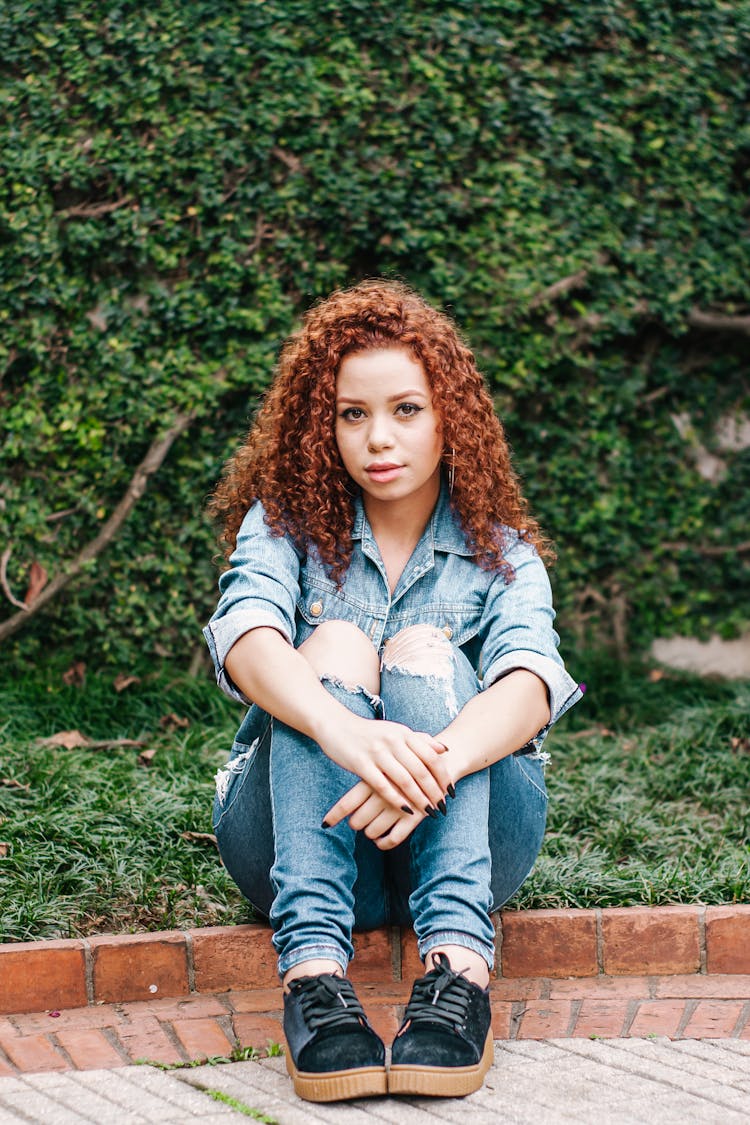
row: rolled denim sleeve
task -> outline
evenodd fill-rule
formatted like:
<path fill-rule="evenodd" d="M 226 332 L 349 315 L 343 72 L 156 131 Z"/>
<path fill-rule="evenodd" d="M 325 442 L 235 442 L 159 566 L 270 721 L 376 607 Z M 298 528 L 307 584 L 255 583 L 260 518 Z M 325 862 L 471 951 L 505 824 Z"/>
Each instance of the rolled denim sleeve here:
<path fill-rule="evenodd" d="M 263 626 L 276 628 L 292 645 L 296 637 L 295 614 L 299 590 L 300 559 L 289 537 L 274 537 L 264 521 L 262 505 L 257 501 L 246 516 L 239 530 L 236 547 L 229 561 L 229 568 L 219 579 L 220 598 L 216 610 L 203 631 L 215 668 L 218 686 L 230 697 L 245 703 L 251 702 L 233 683 L 225 668 L 226 656 L 237 640 L 250 630 Z"/>
<path fill-rule="evenodd" d="M 568 673 L 558 652 L 559 637 L 553 627 L 555 615 L 552 603 L 550 582 L 544 565 L 532 545 L 517 539 L 505 556 L 515 569 L 515 578 L 508 583 L 502 574 L 497 575 L 488 592 L 482 622 L 483 641 L 480 664 L 484 690 L 510 671 L 521 668 L 531 671 L 544 681 L 548 689 L 551 715 L 550 725 L 583 696 L 580 688 Z"/>

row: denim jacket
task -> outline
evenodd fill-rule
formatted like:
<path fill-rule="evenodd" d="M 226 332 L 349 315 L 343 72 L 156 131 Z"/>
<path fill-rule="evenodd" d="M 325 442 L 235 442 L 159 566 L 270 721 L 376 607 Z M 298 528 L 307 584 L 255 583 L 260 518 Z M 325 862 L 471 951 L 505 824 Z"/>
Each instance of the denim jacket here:
<path fill-rule="evenodd" d="M 228 570 L 219 577 L 220 601 L 204 632 L 215 666 L 218 685 L 229 696 L 247 704 L 249 700 L 232 682 L 224 666 L 228 651 L 244 633 L 258 626 L 274 626 L 297 648 L 320 623 L 334 618 L 353 623 L 369 637 L 379 652 L 390 637 L 409 625 L 424 623 L 438 627 L 469 658 L 484 690 L 513 669 L 526 668 L 540 677 L 548 687 L 552 724 L 581 697 L 581 690 L 566 671 L 557 650 L 559 638 L 553 628 L 554 612 L 548 575 L 535 549 L 510 528 L 503 528 L 505 557 L 516 572 L 513 581 L 479 567 L 451 508 L 445 485 L 421 538 L 391 594 L 385 568 L 360 499 L 355 500 L 352 559 L 340 588 L 328 575 L 314 548 L 302 556 L 289 537 L 274 537 L 265 523 L 263 505 L 256 501 L 242 523 Z M 251 707 L 237 739 L 246 746 L 260 733 L 258 707 Z M 539 752 L 549 725 L 523 750 Z"/>

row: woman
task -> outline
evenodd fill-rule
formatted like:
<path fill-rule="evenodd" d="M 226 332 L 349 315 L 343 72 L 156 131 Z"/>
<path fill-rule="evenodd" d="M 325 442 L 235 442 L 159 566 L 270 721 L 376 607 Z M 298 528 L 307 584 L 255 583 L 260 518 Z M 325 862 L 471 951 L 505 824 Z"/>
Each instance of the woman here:
<path fill-rule="evenodd" d="M 288 1068 L 300 1097 L 322 1101 L 385 1093 L 460 1096 L 480 1087 L 493 1058 L 488 983 L 494 960 L 492 913 L 513 895 L 531 870 L 543 837 L 546 804 L 541 747 L 547 729 L 581 694 L 558 657 L 549 584 L 542 560 L 550 552 L 522 497 L 503 432 L 472 355 L 450 320 L 400 283 L 369 281 L 336 293 L 313 309 L 282 351 L 278 373 L 244 445 L 229 464 L 213 501 L 229 550 L 229 568 L 220 579 L 221 599 L 205 633 L 223 691 L 250 706 L 227 765 L 217 776 L 215 828 L 225 866 L 257 910 L 271 919 L 283 985 Z M 369 1025 L 345 972 L 353 954 L 352 929 L 413 923 L 426 972 L 417 980 L 386 1071 L 384 1045 Z"/>

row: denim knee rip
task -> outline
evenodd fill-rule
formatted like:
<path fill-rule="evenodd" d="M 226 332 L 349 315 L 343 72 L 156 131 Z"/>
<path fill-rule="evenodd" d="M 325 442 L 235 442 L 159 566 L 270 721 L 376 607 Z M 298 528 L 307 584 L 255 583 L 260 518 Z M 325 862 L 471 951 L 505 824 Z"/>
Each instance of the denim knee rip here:
<path fill-rule="evenodd" d="M 240 753 L 229 761 L 225 766 L 218 769 L 215 775 L 216 794 L 219 804 L 223 808 L 225 804 L 230 782 L 234 776 L 240 774 L 244 769 L 247 763 L 254 754 L 260 742 L 260 738 L 256 738 L 246 751 Z"/>
<path fill-rule="evenodd" d="M 320 677 L 321 684 L 328 684 L 349 695 L 362 695 L 371 706 L 376 718 L 382 718 L 384 714 L 384 705 L 379 695 L 373 693 L 363 685 L 356 683 L 347 683 L 339 677 L 324 672 Z"/>
<path fill-rule="evenodd" d="M 382 668 L 387 671 L 420 678 L 443 692 L 443 701 L 450 717 L 455 717 L 459 710 L 455 692 L 455 655 L 451 643 L 439 628 L 429 625 L 413 625 L 402 630 L 385 643 L 382 659 Z"/>

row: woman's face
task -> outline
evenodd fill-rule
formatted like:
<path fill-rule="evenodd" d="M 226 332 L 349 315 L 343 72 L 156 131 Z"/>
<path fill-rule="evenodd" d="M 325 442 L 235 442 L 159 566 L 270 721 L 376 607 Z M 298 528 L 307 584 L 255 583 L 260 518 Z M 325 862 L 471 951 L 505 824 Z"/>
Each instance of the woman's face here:
<path fill-rule="evenodd" d="M 380 502 L 422 498 L 432 506 L 437 499 L 440 485 L 440 464 L 443 448 L 440 418 L 433 406 L 432 395 L 423 367 L 406 349 L 395 346 L 350 353 L 341 362 L 336 384 L 336 440 L 345 468 L 367 499 Z"/>

